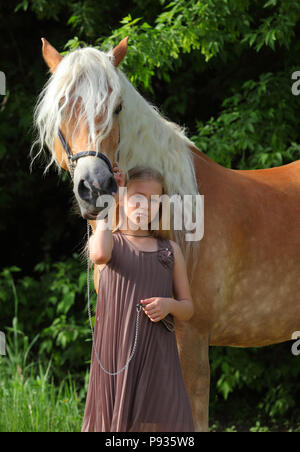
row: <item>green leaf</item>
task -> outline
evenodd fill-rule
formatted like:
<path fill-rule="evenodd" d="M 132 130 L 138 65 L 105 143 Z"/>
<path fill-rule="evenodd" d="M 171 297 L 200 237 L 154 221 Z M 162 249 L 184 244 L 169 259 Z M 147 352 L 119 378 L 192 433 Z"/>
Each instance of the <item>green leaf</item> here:
<path fill-rule="evenodd" d="M 277 4 L 277 0 L 270 0 L 266 2 L 263 6 L 263 8 L 266 8 L 270 6 L 276 6 Z"/>

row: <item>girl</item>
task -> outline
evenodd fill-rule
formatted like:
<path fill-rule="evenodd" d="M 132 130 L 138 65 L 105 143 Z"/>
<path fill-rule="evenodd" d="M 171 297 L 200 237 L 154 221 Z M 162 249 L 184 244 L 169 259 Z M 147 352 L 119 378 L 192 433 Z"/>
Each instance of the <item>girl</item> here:
<path fill-rule="evenodd" d="M 118 192 L 115 196 L 116 205 L 115 214 L 119 222 L 113 231 L 107 226 L 108 219 L 98 219 L 96 229 L 89 242 L 90 259 L 99 267 L 99 284 L 90 372 L 90 377 L 82 430 L 84 432 L 195 432 L 191 407 L 181 370 L 174 327 L 174 316 L 182 320 L 188 320 L 193 316 L 194 310 L 184 258 L 180 247 L 170 239 L 170 231 L 161 230 L 161 204 L 157 198 L 166 192 L 164 180 L 159 172 L 151 168 L 142 166 L 133 168 L 128 172 L 127 178 L 115 163 L 114 172 L 118 187 Z M 153 219 L 159 220 L 159 229 L 152 231 L 150 227 Z M 118 196 L 120 187 L 127 187 L 123 199 Z M 133 346 L 138 328 L 136 347 Z"/>

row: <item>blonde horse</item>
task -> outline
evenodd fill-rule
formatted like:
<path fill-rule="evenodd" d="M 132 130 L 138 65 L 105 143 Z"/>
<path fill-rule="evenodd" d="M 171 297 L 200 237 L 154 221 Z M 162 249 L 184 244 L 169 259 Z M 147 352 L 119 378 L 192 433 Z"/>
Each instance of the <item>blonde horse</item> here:
<path fill-rule="evenodd" d="M 300 330 L 299 276 L 300 266 L 300 160 L 280 167 L 260 170 L 233 170 L 222 167 L 201 152 L 187 137 L 184 129 L 163 117 L 158 110 L 142 97 L 118 67 L 126 55 L 128 36 L 114 48 L 105 52 L 89 47 L 76 50 L 63 57 L 43 38 L 42 55 L 50 70 L 51 75 L 39 97 L 35 110 L 35 124 L 38 130 L 38 138 L 33 145 L 40 144 L 38 156 L 47 144 L 51 152 L 51 159 L 45 173 L 54 161 L 58 170 L 69 170 L 67 156 L 58 137 L 58 128 L 62 131 L 73 154 L 92 148 L 105 154 L 112 163 L 118 151 L 120 167 L 125 171 L 135 165 L 147 163 L 163 172 L 168 186 L 168 194 L 204 194 L 204 237 L 193 245 L 184 241 L 183 231 L 175 231 L 175 240 L 179 242 L 186 256 L 196 314 L 189 322 L 176 322 L 176 333 L 181 363 L 192 406 L 196 431 L 208 431 L 208 415 L 210 374 L 208 352 L 209 346 L 258 347 L 291 340 L 293 332 Z M 94 231 L 95 200 L 100 193 L 111 193 L 116 187 L 106 162 L 102 159 L 87 157 L 77 161 L 74 173 L 74 193 L 83 217 L 88 219 Z M 98 273 L 94 267 L 94 282 L 96 292 L 98 288 Z"/>

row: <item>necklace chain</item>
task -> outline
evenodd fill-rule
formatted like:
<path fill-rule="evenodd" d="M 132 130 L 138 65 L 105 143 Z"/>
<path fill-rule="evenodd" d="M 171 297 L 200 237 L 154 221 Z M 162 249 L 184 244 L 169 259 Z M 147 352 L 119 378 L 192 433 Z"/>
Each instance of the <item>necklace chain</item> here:
<path fill-rule="evenodd" d="M 152 234 L 140 236 L 141 235 L 130 234 L 122 233 L 123 235 L 127 235 L 137 237 L 139 238 L 144 237 L 148 237 L 152 236 Z"/>

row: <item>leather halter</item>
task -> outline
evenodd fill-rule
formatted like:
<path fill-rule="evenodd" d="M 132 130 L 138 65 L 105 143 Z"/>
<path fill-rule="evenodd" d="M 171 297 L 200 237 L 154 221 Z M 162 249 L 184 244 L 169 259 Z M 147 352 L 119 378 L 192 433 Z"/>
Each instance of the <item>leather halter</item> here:
<path fill-rule="evenodd" d="M 72 171 L 74 171 L 75 167 L 74 162 L 80 158 L 90 156 L 94 156 L 104 160 L 108 167 L 111 173 L 114 174 L 113 171 L 110 161 L 106 155 L 102 153 L 94 151 L 83 151 L 76 153 L 78 154 L 73 155 L 71 150 L 64 137 L 59 127 L 58 134 L 58 135 L 62 144 L 62 145 L 66 152 L 68 157 L 70 167 L 71 167 Z M 119 152 L 120 150 L 118 148 L 116 159 L 117 163 L 119 160 Z M 120 142 L 120 132 L 119 134 L 119 144 Z"/>

